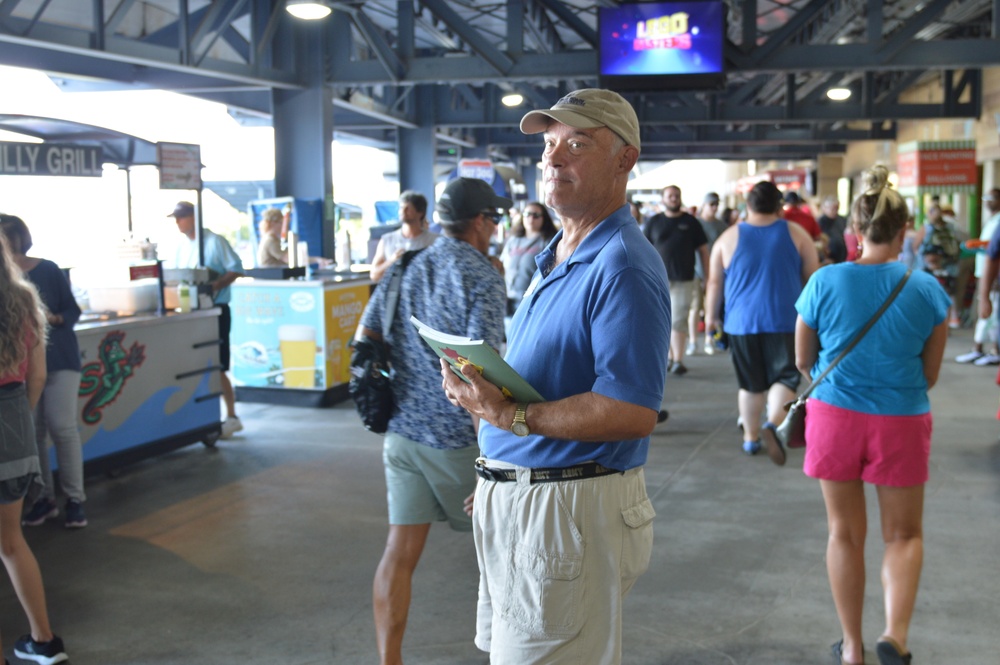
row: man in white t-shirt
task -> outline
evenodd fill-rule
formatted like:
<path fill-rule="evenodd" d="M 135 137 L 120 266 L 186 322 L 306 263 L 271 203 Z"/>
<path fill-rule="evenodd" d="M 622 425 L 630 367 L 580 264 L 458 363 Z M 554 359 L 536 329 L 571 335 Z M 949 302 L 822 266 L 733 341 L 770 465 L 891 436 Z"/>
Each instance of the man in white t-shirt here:
<path fill-rule="evenodd" d="M 407 251 L 423 249 L 434 243 L 438 239 L 439 235 L 430 231 L 426 217 L 427 207 L 427 199 L 420 193 L 413 191 L 405 191 L 400 195 L 399 206 L 400 229 L 383 235 L 378 244 L 372 262 L 370 276 L 373 282 L 379 282 L 387 269 Z"/>

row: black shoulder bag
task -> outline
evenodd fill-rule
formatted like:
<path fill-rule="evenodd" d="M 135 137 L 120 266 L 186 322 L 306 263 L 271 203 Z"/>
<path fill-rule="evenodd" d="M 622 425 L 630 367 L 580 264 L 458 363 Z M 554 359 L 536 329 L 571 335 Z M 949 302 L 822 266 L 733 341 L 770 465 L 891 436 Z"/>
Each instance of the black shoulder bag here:
<path fill-rule="evenodd" d="M 387 431 L 388 423 L 394 409 L 394 400 L 391 381 L 391 365 L 388 345 L 383 341 L 364 335 L 352 342 L 352 350 L 348 390 L 355 402 L 355 406 L 365 428 L 374 433 L 381 434 Z M 382 323 L 383 336 L 389 333 L 397 309 L 404 271 L 411 260 L 420 250 L 413 250 L 404 253 L 391 267 L 384 279 L 388 280 Z"/>
<path fill-rule="evenodd" d="M 879 309 L 847 346 L 810 385 L 807 389 L 793 401 L 785 405 L 788 412 L 785 419 L 776 429 L 775 433 L 780 442 L 787 448 L 800 448 L 806 446 L 805 432 L 806 400 L 813 390 L 860 341 L 869 331 L 888 308 L 902 290 L 912 271 L 908 270 Z"/>

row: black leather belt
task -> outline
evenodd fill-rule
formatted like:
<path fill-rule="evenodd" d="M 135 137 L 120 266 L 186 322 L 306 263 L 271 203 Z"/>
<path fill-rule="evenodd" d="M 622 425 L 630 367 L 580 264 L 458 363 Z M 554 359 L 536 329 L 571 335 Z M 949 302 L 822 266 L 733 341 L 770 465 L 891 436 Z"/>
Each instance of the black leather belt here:
<path fill-rule="evenodd" d="M 605 467 L 595 462 L 589 462 L 578 465 L 561 468 L 539 468 L 530 470 L 530 483 L 561 482 L 592 478 L 614 474 L 622 472 L 617 470 Z M 515 469 L 499 469 L 486 466 L 488 460 L 484 458 L 477 458 L 475 465 L 476 473 L 482 478 L 496 482 L 516 481 L 517 473 Z"/>

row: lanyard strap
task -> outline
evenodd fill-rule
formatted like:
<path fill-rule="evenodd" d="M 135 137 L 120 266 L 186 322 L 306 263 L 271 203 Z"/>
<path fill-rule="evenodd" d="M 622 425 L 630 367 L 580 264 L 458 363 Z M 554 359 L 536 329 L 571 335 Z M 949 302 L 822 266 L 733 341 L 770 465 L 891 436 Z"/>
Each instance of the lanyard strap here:
<path fill-rule="evenodd" d="M 861 340 L 869 331 L 884 313 L 900 293 L 911 274 L 911 270 L 908 269 L 893 291 L 879 309 L 847 346 L 826 368 L 811 384 L 808 389 L 801 394 L 797 401 L 804 401 L 813 390 L 841 361 Z"/>

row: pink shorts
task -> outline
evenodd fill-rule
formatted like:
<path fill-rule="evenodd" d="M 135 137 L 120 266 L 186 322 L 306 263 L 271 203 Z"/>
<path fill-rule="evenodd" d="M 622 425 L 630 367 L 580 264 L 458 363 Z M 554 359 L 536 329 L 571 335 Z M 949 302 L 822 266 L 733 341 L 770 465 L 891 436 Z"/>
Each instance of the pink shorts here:
<path fill-rule="evenodd" d="M 808 399 L 805 435 L 807 442 L 803 472 L 808 476 L 822 480 L 841 481 L 861 480 L 876 485 L 903 487 L 921 485 L 927 482 L 932 428 L 932 413 L 909 416 L 872 415 L 833 406 L 815 399 Z"/>

